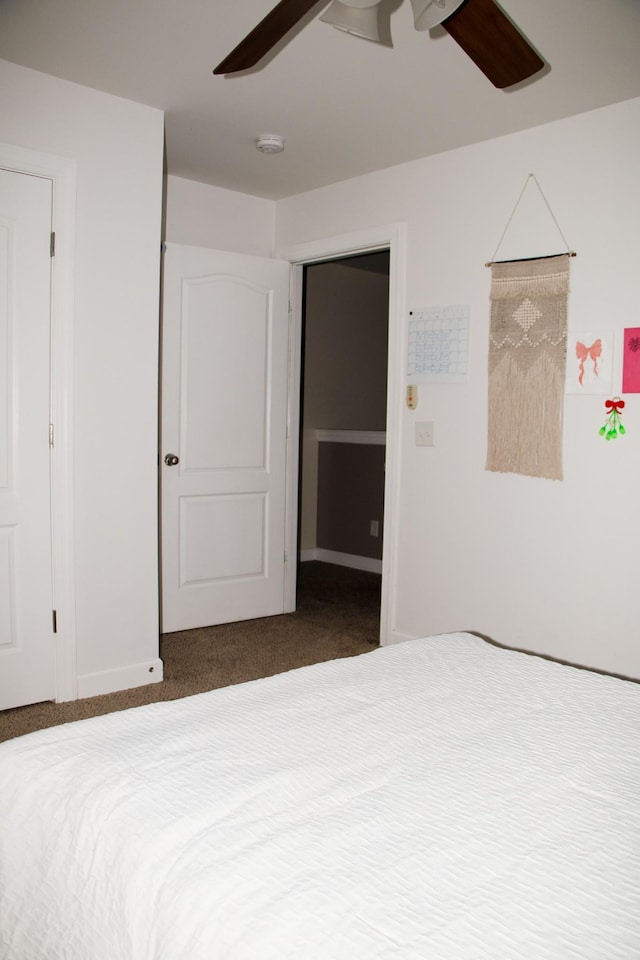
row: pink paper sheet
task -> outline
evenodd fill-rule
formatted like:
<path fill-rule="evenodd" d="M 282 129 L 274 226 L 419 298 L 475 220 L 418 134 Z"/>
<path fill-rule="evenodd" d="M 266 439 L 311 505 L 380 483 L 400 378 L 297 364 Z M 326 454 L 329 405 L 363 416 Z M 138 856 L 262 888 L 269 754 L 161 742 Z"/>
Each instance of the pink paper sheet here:
<path fill-rule="evenodd" d="M 624 328 L 623 374 L 623 393 L 640 393 L 640 327 Z"/>

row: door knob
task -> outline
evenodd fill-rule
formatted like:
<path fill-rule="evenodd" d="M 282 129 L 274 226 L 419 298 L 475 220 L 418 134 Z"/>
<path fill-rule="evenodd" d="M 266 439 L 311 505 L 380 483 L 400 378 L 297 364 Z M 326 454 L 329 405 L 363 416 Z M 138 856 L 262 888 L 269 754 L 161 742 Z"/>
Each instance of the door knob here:
<path fill-rule="evenodd" d="M 176 466 L 179 462 L 179 457 L 174 454 L 167 454 L 164 458 L 165 464 L 169 466 Z"/>

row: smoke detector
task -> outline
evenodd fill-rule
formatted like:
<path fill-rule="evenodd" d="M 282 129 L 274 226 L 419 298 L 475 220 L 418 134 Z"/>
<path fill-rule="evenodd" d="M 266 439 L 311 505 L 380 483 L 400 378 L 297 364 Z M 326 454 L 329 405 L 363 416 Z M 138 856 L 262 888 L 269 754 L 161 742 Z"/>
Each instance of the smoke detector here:
<path fill-rule="evenodd" d="M 267 154 L 272 154 L 281 153 L 284 149 L 284 140 L 281 136 L 273 134 L 260 136 L 256 141 L 256 147 L 258 151 Z"/>

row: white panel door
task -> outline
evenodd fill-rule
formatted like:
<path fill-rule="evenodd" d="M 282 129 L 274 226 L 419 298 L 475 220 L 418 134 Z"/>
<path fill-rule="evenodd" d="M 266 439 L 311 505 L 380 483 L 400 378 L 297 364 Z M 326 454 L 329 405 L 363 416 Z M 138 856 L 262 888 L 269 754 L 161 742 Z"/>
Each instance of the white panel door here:
<path fill-rule="evenodd" d="M 289 263 L 167 243 L 164 262 L 162 381 L 161 501 L 162 509 L 162 631 L 167 632 L 277 614 L 284 612 L 286 433 L 287 409 Z"/>
<path fill-rule="evenodd" d="M 50 251 L 52 184 L 48 179 L 0 170 L 0 709 L 4 709 L 55 698 L 55 653 L 52 618 L 51 530 L 49 438 L 50 396 Z"/>

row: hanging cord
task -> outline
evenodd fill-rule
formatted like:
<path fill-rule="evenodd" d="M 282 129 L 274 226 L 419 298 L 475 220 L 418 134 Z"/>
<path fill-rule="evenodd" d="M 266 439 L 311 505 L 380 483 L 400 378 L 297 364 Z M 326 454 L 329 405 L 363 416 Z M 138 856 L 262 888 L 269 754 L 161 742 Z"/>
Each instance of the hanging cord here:
<path fill-rule="evenodd" d="M 531 179 L 533 179 L 536 185 L 552 219 L 565 245 L 567 254 L 572 257 L 576 257 L 576 253 L 571 250 L 557 220 L 537 179 L 533 173 L 530 173 L 527 178 L 501 236 L 491 259 L 485 266 L 490 267 L 496 262 L 495 258 L 514 217 L 526 189 Z M 524 258 L 527 259 L 538 259 L 536 258 Z"/>

